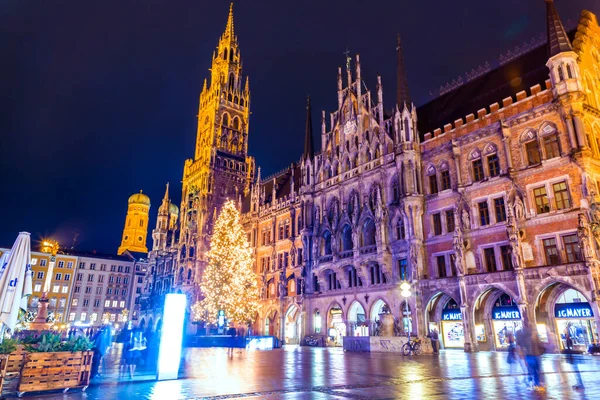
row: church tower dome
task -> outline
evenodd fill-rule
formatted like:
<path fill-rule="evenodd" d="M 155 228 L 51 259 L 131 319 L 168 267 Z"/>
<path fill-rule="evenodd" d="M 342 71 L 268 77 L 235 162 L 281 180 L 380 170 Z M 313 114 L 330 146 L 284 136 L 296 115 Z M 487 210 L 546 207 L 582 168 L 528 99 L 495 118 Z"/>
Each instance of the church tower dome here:
<path fill-rule="evenodd" d="M 150 203 L 150 198 L 141 191 L 130 196 L 128 200 L 128 208 L 122 236 L 122 240 L 117 252 L 119 255 L 126 251 L 147 253 L 148 251 L 146 244 L 149 217 Z"/>

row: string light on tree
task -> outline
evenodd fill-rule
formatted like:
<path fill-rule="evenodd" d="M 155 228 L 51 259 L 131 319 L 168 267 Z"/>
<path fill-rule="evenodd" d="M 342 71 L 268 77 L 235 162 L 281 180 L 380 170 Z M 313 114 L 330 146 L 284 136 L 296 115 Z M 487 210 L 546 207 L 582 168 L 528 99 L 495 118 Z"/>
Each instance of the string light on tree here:
<path fill-rule="evenodd" d="M 228 320 L 239 323 L 252 323 L 257 311 L 259 294 L 257 277 L 252 267 L 253 261 L 252 251 L 246 235 L 240 222 L 240 214 L 236 208 L 235 203 L 230 200 L 225 203 L 214 226 L 210 249 L 208 253 L 208 264 L 203 274 L 200 286 L 202 294 L 204 298 L 192 306 L 193 318 L 196 322 L 202 320 L 212 324 L 216 324 L 219 310 L 223 310 Z"/>

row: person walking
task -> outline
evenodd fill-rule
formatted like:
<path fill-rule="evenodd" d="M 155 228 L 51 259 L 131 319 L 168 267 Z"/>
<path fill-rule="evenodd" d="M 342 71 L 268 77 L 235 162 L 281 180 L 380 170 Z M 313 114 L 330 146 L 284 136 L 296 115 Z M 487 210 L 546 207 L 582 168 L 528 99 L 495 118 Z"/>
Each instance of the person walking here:
<path fill-rule="evenodd" d="M 506 342 L 508 346 L 507 351 L 508 349 L 507 362 L 510 367 L 510 373 L 513 375 L 514 369 L 519 361 L 518 358 L 516 340 L 514 334 L 511 332 L 507 332 L 506 337 Z"/>
<path fill-rule="evenodd" d="M 438 350 L 439 346 L 439 336 L 438 332 L 436 328 L 434 328 L 431 332 L 430 337 L 434 356 L 439 354 Z"/>
<path fill-rule="evenodd" d="M 97 332 L 93 340 L 94 344 L 94 354 L 92 362 L 91 377 L 101 377 L 107 374 L 106 361 L 106 357 L 111 347 L 112 343 L 112 334 L 110 326 L 105 325 Z M 99 373 L 100 365 L 102 368 L 102 374 Z"/>
<path fill-rule="evenodd" d="M 233 359 L 234 350 L 234 346 L 237 334 L 237 331 L 235 327 L 231 326 L 228 330 L 228 334 L 230 335 L 230 341 L 228 351 L 228 356 Z"/>
<path fill-rule="evenodd" d="M 543 346 L 539 338 L 538 334 L 531 329 L 530 325 L 526 322 L 523 327 L 523 332 L 520 345 L 523 351 L 528 370 L 533 386 L 534 390 L 539 391 L 546 391 L 542 381 L 541 368 L 541 356 L 544 352 Z"/>

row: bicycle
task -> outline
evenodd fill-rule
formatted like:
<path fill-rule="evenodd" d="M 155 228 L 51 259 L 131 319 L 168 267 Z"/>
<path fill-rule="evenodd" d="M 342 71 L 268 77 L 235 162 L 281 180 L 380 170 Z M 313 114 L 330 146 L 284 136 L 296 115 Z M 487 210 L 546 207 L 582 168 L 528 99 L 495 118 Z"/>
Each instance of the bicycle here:
<path fill-rule="evenodd" d="M 408 339 L 410 340 L 402 346 L 402 351 L 403 355 L 407 356 L 412 354 L 417 355 L 423 354 L 422 353 L 422 349 L 421 340 L 417 338 L 417 339 L 412 340 Z"/>
<path fill-rule="evenodd" d="M 318 339 L 312 336 L 313 335 L 309 335 L 305 337 L 305 341 L 306 345 L 311 346 L 313 347 L 318 346 Z"/>

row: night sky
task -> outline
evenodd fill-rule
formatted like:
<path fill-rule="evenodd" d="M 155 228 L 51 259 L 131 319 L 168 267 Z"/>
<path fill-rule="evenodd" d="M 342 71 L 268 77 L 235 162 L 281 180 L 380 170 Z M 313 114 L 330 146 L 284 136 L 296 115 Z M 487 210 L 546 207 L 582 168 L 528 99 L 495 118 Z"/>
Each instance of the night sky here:
<path fill-rule="evenodd" d="M 76 249 L 115 253 L 120 241 L 129 195 L 142 189 L 152 200 L 150 225 L 152 229 L 167 180 L 171 182 L 173 200 L 179 204 L 184 159 L 193 157 L 198 99 L 217 41 L 225 27 L 229 1 L 173 0 L 52 1 L 2 0 L 0 10 L 0 245 L 11 245 L 20 230 L 30 231 L 34 241 L 51 236 L 70 247 L 75 232 L 79 233 Z M 343 52 L 360 53 L 363 79 L 374 93 L 377 73 L 382 75 L 385 108 L 391 108 L 395 99 L 395 44 L 398 31 L 402 37 L 411 94 L 417 106 L 431 99 L 429 91 L 487 61 L 494 63 L 500 54 L 545 31 L 545 5 L 543 0 L 378 1 L 340 0 L 246 0 L 234 2 L 235 28 L 240 43 L 244 74 L 251 78 L 251 110 L 249 150 L 266 176 L 299 159 L 303 144 L 306 95 L 312 97 L 315 140 L 319 141 L 320 110 L 334 111 L 336 104 L 336 67 L 345 63 Z M 600 3 L 596 0 L 555 0 L 564 24 L 573 26 L 583 8 L 600 15 Z"/>

